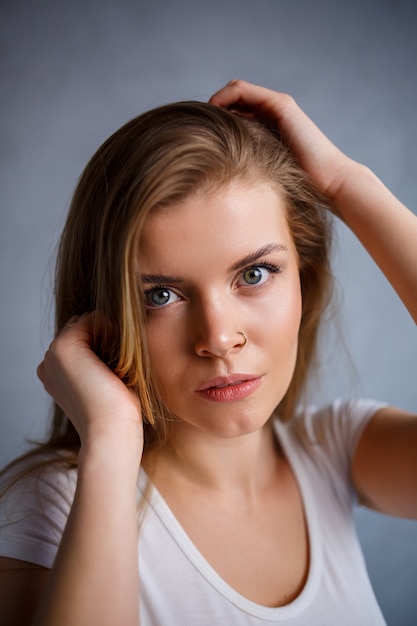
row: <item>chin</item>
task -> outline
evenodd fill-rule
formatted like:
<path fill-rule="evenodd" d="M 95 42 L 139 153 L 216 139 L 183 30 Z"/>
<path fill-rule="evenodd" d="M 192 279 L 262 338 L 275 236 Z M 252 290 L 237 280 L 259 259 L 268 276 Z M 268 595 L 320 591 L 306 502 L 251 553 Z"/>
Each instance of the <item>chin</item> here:
<path fill-rule="evenodd" d="M 270 410 L 259 410 L 254 413 L 247 413 L 240 411 L 233 415 L 234 411 L 229 410 L 225 412 L 223 416 L 218 415 L 216 416 L 211 415 L 208 419 L 193 425 L 210 435 L 222 439 L 231 439 L 246 436 L 254 433 L 262 429 L 268 422 L 272 414 L 276 407 L 275 406 Z"/>

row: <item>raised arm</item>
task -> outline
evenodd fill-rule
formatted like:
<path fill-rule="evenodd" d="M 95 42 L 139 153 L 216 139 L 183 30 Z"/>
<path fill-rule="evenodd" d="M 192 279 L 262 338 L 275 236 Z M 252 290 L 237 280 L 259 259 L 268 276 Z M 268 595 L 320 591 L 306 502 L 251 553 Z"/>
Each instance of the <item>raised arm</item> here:
<path fill-rule="evenodd" d="M 22 564 L 22 575 L 16 573 L 17 564 L 13 563 L 14 570 L 1 576 L 9 596 L 9 605 L 23 596 L 21 587 L 27 583 L 28 571 L 32 581 L 32 607 L 38 606 L 34 623 L 38 626 L 85 626 L 122 624 L 136 626 L 139 622 L 138 535 L 136 492 L 137 478 L 143 447 L 143 437 L 139 403 L 115 374 L 91 351 L 92 316 L 83 318 L 64 329 L 50 347 L 38 371 L 47 391 L 51 394 L 74 424 L 81 438 L 78 471 L 78 481 L 74 501 L 53 568 L 45 585 L 35 582 L 45 575 L 45 571 L 32 572 Z"/>
<path fill-rule="evenodd" d="M 300 165 L 308 172 L 316 187 L 330 199 L 336 213 L 351 229 L 369 252 L 392 285 L 417 323 L 417 217 L 396 199 L 368 168 L 350 159 L 334 146 L 288 95 L 279 93 L 238 80 L 230 83 L 211 98 L 211 102 L 216 105 L 248 112 L 277 125 L 299 161 Z"/>
<path fill-rule="evenodd" d="M 332 144 L 310 119 L 305 115 L 290 96 L 279 93 L 238 80 L 230 83 L 211 98 L 211 102 L 216 105 L 245 112 L 276 125 L 317 188 L 329 198 L 336 214 L 351 228 L 388 279 L 417 323 L 417 217 L 398 201 L 368 168 L 351 160 Z M 352 466 L 352 477 L 363 502 L 369 506 L 389 514 L 417 519 L 417 417 L 395 408 L 384 408 L 376 414 L 365 429 L 357 448 Z"/>

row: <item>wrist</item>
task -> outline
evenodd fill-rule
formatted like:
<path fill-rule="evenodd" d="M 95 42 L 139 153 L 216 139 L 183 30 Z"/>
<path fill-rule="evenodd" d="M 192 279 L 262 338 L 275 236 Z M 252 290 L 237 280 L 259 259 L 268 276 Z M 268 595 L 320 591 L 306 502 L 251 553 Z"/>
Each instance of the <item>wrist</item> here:
<path fill-rule="evenodd" d="M 338 178 L 328 193 L 335 214 L 343 220 L 349 222 L 349 216 L 353 214 L 357 211 L 361 212 L 364 204 L 368 202 L 368 197 L 376 193 L 378 188 L 384 188 L 381 182 L 371 170 L 367 166 L 348 158 L 345 162 Z"/>
<path fill-rule="evenodd" d="M 136 480 L 143 453 L 143 433 L 141 425 L 130 425 L 126 423 L 121 423 L 115 428 L 94 429 L 89 432 L 82 442 L 79 454 L 78 465 L 81 472 L 97 469 L 101 472 L 108 472 L 117 475 L 121 474 L 124 478 L 130 475 Z"/>

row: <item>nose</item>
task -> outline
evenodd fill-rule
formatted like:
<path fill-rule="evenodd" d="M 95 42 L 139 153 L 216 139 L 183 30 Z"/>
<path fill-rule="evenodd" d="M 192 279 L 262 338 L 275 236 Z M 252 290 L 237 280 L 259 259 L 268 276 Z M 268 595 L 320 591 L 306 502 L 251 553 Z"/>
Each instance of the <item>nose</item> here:
<path fill-rule="evenodd" d="M 247 338 L 244 332 L 243 324 L 239 319 L 240 317 L 236 308 L 236 304 L 232 302 L 218 299 L 213 299 L 200 304 L 194 312 L 194 317 L 192 324 L 194 331 L 194 349 L 197 355 L 205 357 L 212 357 L 223 358 L 234 352 L 241 350 L 246 344 Z"/>

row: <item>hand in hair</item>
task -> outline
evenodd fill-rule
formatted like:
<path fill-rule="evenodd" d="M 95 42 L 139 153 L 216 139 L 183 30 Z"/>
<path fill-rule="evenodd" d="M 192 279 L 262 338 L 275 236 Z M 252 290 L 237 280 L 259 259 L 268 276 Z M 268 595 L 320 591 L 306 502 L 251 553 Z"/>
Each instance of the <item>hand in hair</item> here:
<path fill-rule="evenodd" d="M 233 80 L 211 97 L 210 102 L 215 105 L 253 115 L 277 127 L 297 158 L 302 168 L 307 171 L 318 190 L 333 200 L 343 182 L 345 167 L 350 161 L 319 129 L 298 106 L 291 96 L 239 80 Z"/>
<path fill-rule="evenodd" d="M 353 231 L 388 279 L 417 324 L 417 265 L 416 261 L 417 217 L 396 199 L 369 169 L 349 158 L 336 148 L 301 110 L 290 96 L 238 80 L 232 81 L 211 98 L 212 104 L 249 114 L 277 127 L 316 187 L 328 197 L 335 211 Z M 417 440 L 417 415 L 408 414 L 390 406 L 378 412 L 362 435 L 352 463 L 352 476 L 361 499 L 369 506 L 389 514 L 417 518 L 416 492 L 417 486 L 416 444 Z"/>
<path fill-rule="evenodd" d="M 143 446 L 143 439 L 141 413 L 138 399 L 117 376 L 92 350 L 94 313 L 80 318 L 73 318 L 55 338 L 38 368 L 37 373 L 45 388 L 71 421 L 79 434 L 82 445 L 91 440 L 108 436 L 112 438 L 124 435 L 134 436 Z"/>
<path fill-rule="evenodd" d="M 298 106 L 291 96 L 237 80 L 230 82 L 209 100 L 214 105 L 251 114 L 277 127 L 297 158 L 301 166 L 309 175 L 317 189 L 328 198 L 335 212 L 351 228 L 390 282 L 417 323 L 417 265 L 415 261 L 417 222 L 415 215 L 397 200 L 369 169 L 347 157 L 326 137 Z"/>

